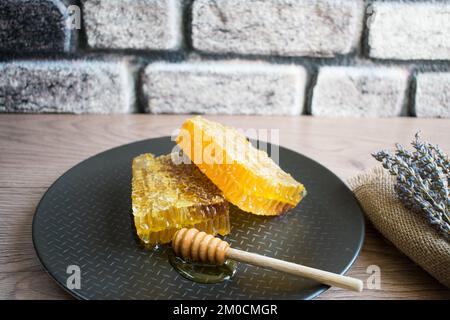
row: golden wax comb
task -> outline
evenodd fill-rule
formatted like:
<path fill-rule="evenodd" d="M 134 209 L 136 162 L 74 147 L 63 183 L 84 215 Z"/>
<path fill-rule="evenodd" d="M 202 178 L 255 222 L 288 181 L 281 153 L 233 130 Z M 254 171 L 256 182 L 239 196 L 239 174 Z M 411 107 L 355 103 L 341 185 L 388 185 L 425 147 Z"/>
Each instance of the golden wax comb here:
<path fill-rule="evenodd" d="M 190 159 L 223 193 L 226 199 L 241 209 L 245 211 L 260 215 L 278 215 L 296 206 L 306 194 L 304 186 L 283 170 L 264 152 L 253 147 L 244 135 L 233 129 L 198 116 L 185 121 L 176 140 L 179 146 Z"/>
<path fill-rule="evenodd" d="M 226 235 L 230 232 L 229 213 L 229 207 L 220 190 L 193 164 L 175 163 L 172 158 L 178 156 L 175 154 L 156 157 L 148 153 L 134 158 L 132 166 L 132 210 L 137 233 L 140 239 L 145 243 L 151 245 L 170 242 L 174 233 L 184 227 L 194 227 L 212 234 Z"/>

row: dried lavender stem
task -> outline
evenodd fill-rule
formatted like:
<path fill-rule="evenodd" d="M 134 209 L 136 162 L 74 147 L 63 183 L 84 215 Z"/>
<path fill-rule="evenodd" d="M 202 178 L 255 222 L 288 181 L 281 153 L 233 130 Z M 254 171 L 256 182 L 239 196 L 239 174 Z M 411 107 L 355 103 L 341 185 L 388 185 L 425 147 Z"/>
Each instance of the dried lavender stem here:
<path fill-rule="evenodd" d="M 424 214 L 431 224 L 437 226 L 444 236 L 448 239 L 450 238 L 450 220 L 449 209 L 450 205 L 449 188 L 450 164 L 448 157 L 440 148 L 425 141 L 421 141 L 419 133 L 417 133 L 412 143 L 415 151 L 411 152 L 407 150 L 399 144 L 396 144 L 396 150 L 394 155 L 386 151 L 381 151 L 373 155 L 378 161 L 382 162 L 384 168 L 389 170 L 390 174 L 397 177 L 395 189 L 402 203 L 408 208 L 414 211 Z"/>

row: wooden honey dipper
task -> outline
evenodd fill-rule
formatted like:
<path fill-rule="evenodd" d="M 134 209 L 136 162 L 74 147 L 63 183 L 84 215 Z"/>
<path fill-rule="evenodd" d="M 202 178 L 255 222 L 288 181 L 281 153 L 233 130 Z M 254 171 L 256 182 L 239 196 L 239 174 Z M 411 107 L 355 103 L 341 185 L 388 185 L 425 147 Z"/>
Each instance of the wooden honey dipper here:
<path fill-rule="evenodd" d="M 317 269 L 285 261 L 268 257 L 253 253 L 231 248 L 227 242 L 211 235 L 193 228 L 190 229 L 184 228 L 176 232 L 172 240 L 172 246 L 176 255 L 181 256 L 188 260 L 221 265 L 224 263 L 227 258 L 261 267 L 275 270 L 310 279 L 317 281 L 330 286 L 334 286 L 359 292 L 361 292 L 364 284 L 361 280 Z"/>

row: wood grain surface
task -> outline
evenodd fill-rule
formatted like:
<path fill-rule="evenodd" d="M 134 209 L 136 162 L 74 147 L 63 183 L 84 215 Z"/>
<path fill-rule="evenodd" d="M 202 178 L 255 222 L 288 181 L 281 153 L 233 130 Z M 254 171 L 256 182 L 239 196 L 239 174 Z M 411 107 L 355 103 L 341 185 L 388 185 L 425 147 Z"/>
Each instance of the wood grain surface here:
<path fill-rule="evenodd" d="M 79 162 L 97 153 L 119 145 L 139 140 L 171 134 L 187 116 L 151 115 L 27 115 L 14 115 L 2 114 L 0 121 L 0 299 L 70 299 L 71 297 L 48 276 L 39 263 L 33 248 L 31 236 L 31 223 L 36 205 L 47 188 L 63 173 Z M 442 146 L 445 151 L 450 151 L 450 120 L 405 118 L 385 119 L 329 119 L 305 117 L 214 116 L 209 118 L 240 128 L 279 129 L 281 145 L 309 156 L 333 171 L 344 180 L 366 169 L 378 164 L 371 158 L 370 153 L 383 148 L 392 148 L 394 141 L 407 145 L 417 130 L 421 130 L 424 137 Z M 365 281 L 370 276 L 366 271 L 370 265 L 378 265 L 381 269 L 381 289 L 365 289 L 361 294 L 334 288 L 322 294 L 316 299 L 450 299 L 450 291 L 440 284 L 388 242 L 368 222 L 365 242 L 360 256 L 347 274 Z"/>

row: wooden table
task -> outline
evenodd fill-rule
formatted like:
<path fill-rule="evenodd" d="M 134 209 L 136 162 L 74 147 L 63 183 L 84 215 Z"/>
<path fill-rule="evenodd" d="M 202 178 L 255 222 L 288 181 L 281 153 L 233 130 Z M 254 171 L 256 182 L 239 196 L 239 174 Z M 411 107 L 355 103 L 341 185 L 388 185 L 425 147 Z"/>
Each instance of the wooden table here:
<path fill-rule="evenodd" d="M 41 266 L 33 249 L 31 237 L 31 223 L 35 208 L 40 198 L 51 183 L 67 170 L 85 158 L 110 148 L 138 140 L 167 135 L 180 125 L 186 116 L 121 115 L 102 116 L 98 115 L 12 115 L 2 114 L 0 121 L 0 299 L 66 299 L 71 298 L 46 273 Z M 424 137 L 442 146 L 444 150 L 450 151 L 450 120 L 429 120 L 410 118 L 382 119 L 327 119 L 308 117 L 215 116 L 210 118 L 241 128 L 265 128 L 280 129 L 280 144 L 304 154 L 318 161 L 344 179 L 378 164 L 371 158 L 370 153 L 383 148 L 391 148 L 396 141 L 407 145 L 417 130 L 422 130 Z M 348 274 L 363 280 L 368 279 L 367 266 L 378 265 L 381 269 L 381 290 L 365 290 L 360 294 L 332 288 L 317 298 L 320 299 L 450 299 L 450 290 L 446 289 L 399 251 L 368 224 L 366 237 L 362 252 Z"/>

